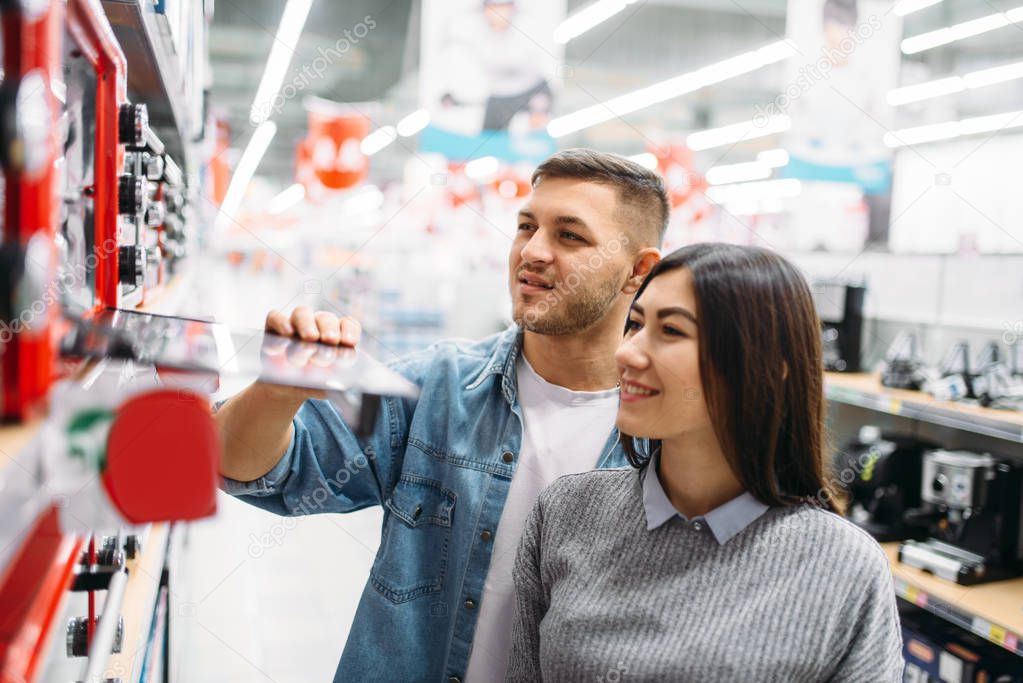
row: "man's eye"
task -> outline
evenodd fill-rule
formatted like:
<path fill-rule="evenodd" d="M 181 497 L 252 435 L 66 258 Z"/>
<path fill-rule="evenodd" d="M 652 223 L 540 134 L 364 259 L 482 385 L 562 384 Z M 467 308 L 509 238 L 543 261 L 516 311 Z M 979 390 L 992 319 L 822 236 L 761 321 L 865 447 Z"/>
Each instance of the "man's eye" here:
<path fill-rule="evenodd" d="M 560 234 L 566 239 L 577 241 L 583 241 L 582 237 L 574 233 L 565 231 Z"/>
<path fill-rule="evenodd" d="M 527 223 L 520 223 L 518 226 L 518 230 L 522 231 L 523 230 L 529 230 L 534 229 L 534 225 Z"/>

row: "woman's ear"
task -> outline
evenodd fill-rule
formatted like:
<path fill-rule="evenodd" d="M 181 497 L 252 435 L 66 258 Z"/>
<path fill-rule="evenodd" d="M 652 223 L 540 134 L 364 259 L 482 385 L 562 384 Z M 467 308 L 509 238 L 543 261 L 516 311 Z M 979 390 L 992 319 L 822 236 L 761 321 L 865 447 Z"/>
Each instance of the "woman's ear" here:
<path fill-rule="evenodd" d="M 643 249 L 636 255 L 633 266 L 632 272 L 622 291 L 627 294 L 634 294 L 639 288 L 650 271 L 661 259 L 661 255 L 659 250 L 651 247 Z"/>

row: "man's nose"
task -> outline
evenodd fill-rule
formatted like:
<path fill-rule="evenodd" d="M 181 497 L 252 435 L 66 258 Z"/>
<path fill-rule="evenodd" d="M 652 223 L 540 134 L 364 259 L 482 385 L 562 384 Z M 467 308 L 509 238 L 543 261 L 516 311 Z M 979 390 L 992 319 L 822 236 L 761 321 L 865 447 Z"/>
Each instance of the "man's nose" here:
<path fill-rule="evenodd" d="M 553 262 L 553 252 L 545 231 L 541 230 L 536 230 L 530 237 L 528 241 L 522 248 L 520 254 L 523 260 L 527 263 L 536 263 L 547 264 Z"/>

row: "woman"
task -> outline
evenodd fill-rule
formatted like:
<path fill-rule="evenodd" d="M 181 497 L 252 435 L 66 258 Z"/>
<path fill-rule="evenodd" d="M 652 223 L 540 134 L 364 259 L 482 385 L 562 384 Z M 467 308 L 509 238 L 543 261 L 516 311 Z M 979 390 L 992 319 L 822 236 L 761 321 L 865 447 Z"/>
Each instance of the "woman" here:
<path fill-rule="evenodd" d="M 721 244 L 697 244 L 676 251 L 655 267 L 636 295 L 617 357 L 622 398 L 617 419 L 633 468 L 592 472 L 560 478 L 540 496 L 527 522 L 514 571 L 518 600 L 508 681 L 902 681 L 901 638 L 890 568 L 875 540 L 836 514 L 841 504 L 836 487 L 825 478 L 823 380 L 818 321 L 807 284 L 793 265 L 764 249 Z M 636 450 L 632 437 L 649 440 L 650 449 Z"/>

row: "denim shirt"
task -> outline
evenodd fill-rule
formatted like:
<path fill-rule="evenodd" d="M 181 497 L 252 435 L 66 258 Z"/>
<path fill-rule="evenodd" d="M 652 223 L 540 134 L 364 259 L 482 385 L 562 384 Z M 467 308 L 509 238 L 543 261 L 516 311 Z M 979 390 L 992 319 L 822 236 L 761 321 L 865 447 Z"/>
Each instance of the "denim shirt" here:
<path fill-rule="evenodd" d="M 389 364 L 392 368 L 420 386 L 422 392 L 417 400 L 384 398 L 373 434 L 357 438 L 328 401 L 308 400 L 294 418 L 294 437 L 283 458 L 265 477 L 246 483 L 224 480 L 224 491 L 279 515 L 347 512 L 382 504 L 384 512 L 381 542 L 334 680 L 339 681 L 460 681 L 466 668 L 496 533 L 523 438 L 515 369 L 522 342 L 521 330 L 512 328 L 477 342 L 444 342 Z M 598 468 L 627 466 L 617 430 L 611 424 L 609 440 L 594 465 Z"/>

